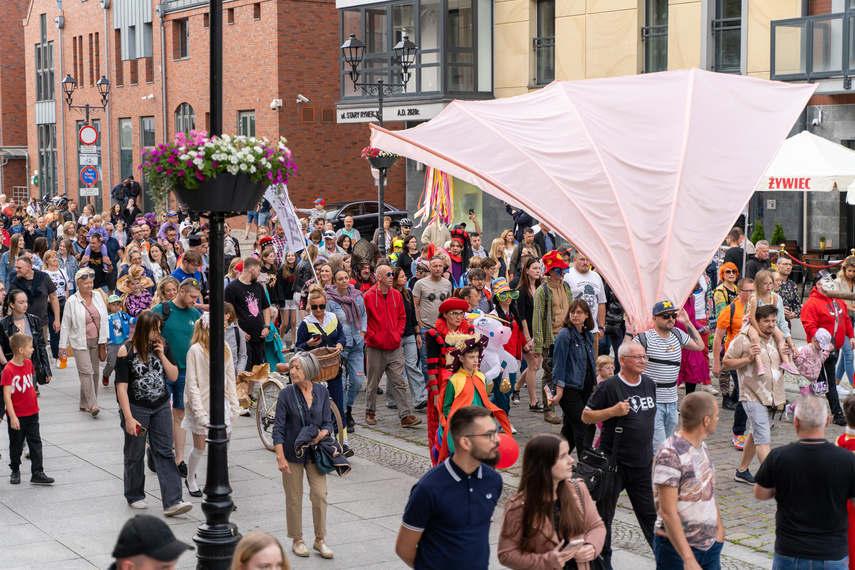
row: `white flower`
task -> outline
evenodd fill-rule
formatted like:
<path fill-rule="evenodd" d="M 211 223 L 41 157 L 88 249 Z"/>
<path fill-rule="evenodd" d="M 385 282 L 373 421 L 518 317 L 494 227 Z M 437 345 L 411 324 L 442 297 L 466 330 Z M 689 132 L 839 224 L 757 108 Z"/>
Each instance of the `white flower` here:
<path fill-rule="evenodd" d="M 190 158 L 190 156 L 186 154 L 183 154 L 179 156 L 179 159 L 183 161 L 188 161 Z"/>
<path fill-rule="evenodd" d="M 253 174 L 256 173 L 257 169 L 255 166 L 250 166 L 249 168 L 249 172 Z"/>
<path fill-rule="evenodd" d="M 231 164 L 235 165 L 238 164 L 239 161 L 238 157 L 234 156 L 233 156 L 228 160 L 232 163 Z"/>
<path fill-rule="evenodd" d="M 247 165 L 245 163 L 241 163 L 240 166 L 240 170 L 242 171 L 246 171 L 247 169 Z"/>
<path fill-rule="evenodd" d="M 202 167 L 204 163 L 204 160 L 201 158 L 197 158 L 192 162 L 198 167 Z"/>
<path fill-rule="evenodd" d="M 227 169 L 228 172 L 234 175 L 236 175 L 239 171 L 240 170 L 239 167 L 235 166 L 228 166 Z"/>

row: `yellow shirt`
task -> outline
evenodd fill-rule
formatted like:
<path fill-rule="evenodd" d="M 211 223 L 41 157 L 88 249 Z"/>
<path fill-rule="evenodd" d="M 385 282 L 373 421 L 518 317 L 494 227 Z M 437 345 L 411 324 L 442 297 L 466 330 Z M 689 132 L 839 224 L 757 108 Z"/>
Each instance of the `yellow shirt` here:
<path fill-rule="evenodd" d="M 562 329 L 569 310 L 569 302 L 564 290 L 563 282 L 555 289 L 550 283 L 549 287 L 552 295 L 553 303 L 552 324 L 553 334 L 557 335 Z"/>

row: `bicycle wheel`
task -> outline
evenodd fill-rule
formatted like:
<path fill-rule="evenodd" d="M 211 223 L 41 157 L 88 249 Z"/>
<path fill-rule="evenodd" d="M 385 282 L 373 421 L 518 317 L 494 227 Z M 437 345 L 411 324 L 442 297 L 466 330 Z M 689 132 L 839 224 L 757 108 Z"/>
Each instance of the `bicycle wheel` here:
<path fill-rule="evenodd" d="M 278 381 L 270 379 L 264 382 L 259 393 L 256 414 L 258 432 L 264 446 L 269 450 L 274 451 L 273 434 L 273 428 L 275 417 L 275 411 L 277 399 L 282 386 Z"/>
<path fill-rule="evenodd" d="M 344 446 L 344 431 L 345 427 L 342 421 L 342 418 L 338 408 L 331 397 L 330 400 L 330 405 L 332 413 L 337 424 L 338 431 L 337 438 L 338 441 L 341 446 Z"/>

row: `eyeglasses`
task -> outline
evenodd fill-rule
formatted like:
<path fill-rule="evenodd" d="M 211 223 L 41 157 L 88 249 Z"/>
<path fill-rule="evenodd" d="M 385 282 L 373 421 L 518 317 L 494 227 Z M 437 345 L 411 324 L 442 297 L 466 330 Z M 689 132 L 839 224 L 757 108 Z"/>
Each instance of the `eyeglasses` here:
<path fill-rule="evenodd" d="M 94 274 L 92 273 L 87 273 L 82 275 L 77 278 L 78 282 L 80 280 L 94 279 Z"/>
<path fill-rule="evenodd" d="M 564 276 L 567 272 L 567 268 L 557 268 L 550 271 L 559 276 Z"/>
<path fill-rule="evenodd" d="M 657 315 L 660 317 L 667 320 L 676 319 L 676 313 L 666 313 L 668 314 L 663 314 Z"/>
<path fill-rule="evenodd" d="M 493 442 L 496 438 L 498 433 L 496 429 L 488 432 L 480 434 L 471 434 L 465 435 L 463 436 L 469 438 L 476 437 L 487 437 L 489 442 Z"/>
<path fill-rule="evenodd" d="M 465 313 L 462 311 L 450 311 L 452 312 L 447 312 L 446 315 L 457 317 L 462 317 Z"/>
<path fill-rule="evenodd" d="M 631 356 L 626 356 L 621 358 L 630 358 L 635 359 L 641 361 L 646 361 L 650 358 L 646 355 L 629 355 Z"/>
<path fill-rule="evenodd" d="M 394 274 L 391 272 L 386 272 L 385 276 L 390 277 Z"/>
<path fill-rule="evenodd" d="M 326 304 L 321 304 L 317 305 L 315 304 L 311 304 L 310 306 L 311 310 L 325 310 L 326 306 Z"/>
<path fill-rule="evenodd" d="M 724 273 L 727 274 L 737 274 L 738 272 L 737 270 L 727 269 L 725 269 Z"/>
<path fill-rule="evenodd" d="M 515 291 L 501 293 L 497 293 L 496 296 L 500 301 L 505 301 L 509 299 L 518 299 L 519 295 L 519 290 L 513 290 Z"/>

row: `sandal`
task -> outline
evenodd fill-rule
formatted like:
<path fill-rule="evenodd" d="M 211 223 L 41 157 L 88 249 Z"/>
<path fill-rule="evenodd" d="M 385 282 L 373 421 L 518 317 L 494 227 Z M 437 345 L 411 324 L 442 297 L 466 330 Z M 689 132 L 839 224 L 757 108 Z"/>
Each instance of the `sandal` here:
<path fill-rule="evenodd" d="M 93 418 L 98 416 L 100 409 L 96 406 L 86 411 L 90 412 Z"/>

